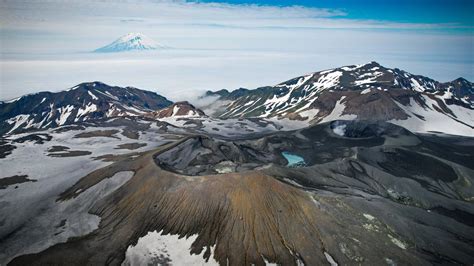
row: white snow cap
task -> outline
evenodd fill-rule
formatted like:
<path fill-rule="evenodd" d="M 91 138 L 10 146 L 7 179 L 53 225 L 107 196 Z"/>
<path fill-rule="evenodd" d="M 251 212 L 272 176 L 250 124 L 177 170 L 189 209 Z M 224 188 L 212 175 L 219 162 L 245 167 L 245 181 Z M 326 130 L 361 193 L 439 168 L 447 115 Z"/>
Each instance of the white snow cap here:
<path fill-rule="evenodd" d="M 159 44 L 154 41 L 150 38 L 140 33 L 129 33 L 117 39 L 117 40 L 112 43 L 94 51 L 96 52 L 117 52 L 135 50 L 152 50 L 160 48 L 165 48 L 165 46 Z"/>

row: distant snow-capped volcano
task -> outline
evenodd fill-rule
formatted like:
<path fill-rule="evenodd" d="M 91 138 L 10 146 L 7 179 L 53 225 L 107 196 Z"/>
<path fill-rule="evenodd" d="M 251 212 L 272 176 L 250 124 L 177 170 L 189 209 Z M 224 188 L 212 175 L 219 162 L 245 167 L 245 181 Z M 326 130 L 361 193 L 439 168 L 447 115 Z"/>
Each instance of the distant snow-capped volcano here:
<path fill-rule="evenodd" d="M 130 33 L 123 36 L 118 39 L 110 44 L 95 50 L 95 52 L 104 52 L 102 53 L 111 52 L 118 52 L 136 50 L 152 50 L 166 47 L 155 42 L 150 38 L 140 33 Z"/>

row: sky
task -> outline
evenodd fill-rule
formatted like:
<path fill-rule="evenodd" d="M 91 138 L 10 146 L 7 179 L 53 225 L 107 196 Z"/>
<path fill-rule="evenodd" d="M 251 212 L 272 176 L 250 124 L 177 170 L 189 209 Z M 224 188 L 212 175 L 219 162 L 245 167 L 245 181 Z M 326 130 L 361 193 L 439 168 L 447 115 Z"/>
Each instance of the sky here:
<path fill-rule="evenodd" d="M 249 88 L 276 84 L 301 75 L 330 68 L 376 61 L 387 67 L 400 68 L 412 73 L 424 75 L 443 82 L 462 77 L 474 81 L 474 1 L 448 0 L 401 0 L 395 1 L 353 0 L 242 0 L 186 1 L 182 0 L 98 1 L 85 0 L 11 1 L 0 0 L 0 100 L 6 100 L 28 93 L 64 90 L 82 82 L 99 81 L 118 86 L 132 86 L 157 92 L 173 100 L 188 100 L 201 94 L 206 90 Z M 130 32 L 139 32 L 170 48 L 148 52 L 132 52 L 108 54 L 100 54 L 91 52 Z"/>
<path fill-rule="evenodd" d="M 339 17 L 354 19 L 365 19 L 385 21 L 411 22 L 414 23 L 455 23 L 466 26 L 472 26 L 474 22 L 473 19 L 474 6 L 472 0 L 369 0 L 256 0 L 258 1 L 250 0 L 213 0 L 211 1 L 199 1 L 202 2 L 212 2 L 236 4 L 249 4 L 270 5 L 283 7 L 286 6 L 300 6 L 338 10 L 345 13 Z"/>

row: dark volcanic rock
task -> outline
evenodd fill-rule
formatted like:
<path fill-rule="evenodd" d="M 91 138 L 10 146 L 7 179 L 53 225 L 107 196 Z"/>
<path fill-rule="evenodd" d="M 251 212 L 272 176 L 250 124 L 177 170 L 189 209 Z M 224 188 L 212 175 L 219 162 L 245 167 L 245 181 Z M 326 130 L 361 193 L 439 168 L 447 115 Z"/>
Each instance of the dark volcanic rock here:
<path fill-rule="evenodd" d="M 124 149 L 133 150 L 138 149 L 147 145 L 146 143 L 124 143 L 126 144 L 121 144 L 116 147 L 116 149 Z"/>
<path fill-rule="evenodd" d="M 4 158 L 12 153 L 12 151 L 17 147 L 13 145 L 10 142 L 3 139 L 0 139 L 0 159 L 3 158 Z"/>
<path fill-rule="evenodd" d="M 48 156 L 53 157 L 72 157 L 83 156 L 92 154 L 92 152 L 88 151 L 73 150 L 69 150 L 67 151 L 61 152 L 49 153 Z"/>
<path fill-rule="evenodd" d="M 16 175 L 14 176 L 8 177 L 4 177 L 0 178 L 0 189 L 4 189 L 8 187 L 9 186 L 26 182 L 36 182 L 36 180 L 32 179 L 28 179 L 28 176 L 26 175 Z"/>
<path fill-rule="evenodd" d="M 80 133 L 74 136 L 74 138 L 82 138 L 101 137 L 106 137 L 120 139 L 114 135 L 120 131 L 113 129 L 110 130 L 99 130 L 87 132 Z"/>
<path fill-rule="evenodd" d="M 225 140 L 202 136 L 189 136 L 149 152 L 114 158 L 114 162 L 85 176 L 59 196 L 58 202 L 67 201 L 80 195 L 104 180 L 121 171 L 134 171 L 134 176 L 120 188 L 93 205 L 89 212 L 101 217 L 99 228 L 87 235 L 73 238 L 35 254 L 22 255 L 11 261 L 10 265 L 27 265 L 64 264 L 72 265 L 103 264 L 118 265 L 123 262 L 127 248 L 136 244 L 139 238 L 154 230 L 183 237 L 198 235 L 189 251 L 209 259 L 213 247 L 213 258 L 221 265 L 264 265 L 265 261 L 286 265 L 327 265 L 330 257 L 340 265 L 396 265 L 471 264 L 474 259 L 474 228 L 471 221 L 474 214 L 472 184 L 474 180 L 474 141 L 470 138 L 414 134 L 398 126 L 380 122 L 375 124 L 365 121 L 337 121 L 290 132 L 281 132 L 244 140 Z M 292 168 L 282 155 L 283 151 L 303 157 L 305 162 L 302 167 Z"/>
<path fill-rule="evenodd" d="M 14 142 L 21 143 L 28 142 L 26 141 L 31 141 L 35 143 L 36 144 L 44 144 L 45 141 L 49 141 L 53 138 L 51 136 L 45 133 L 40 133 L 36 134 L 31 134 L 15 139 Z"/>

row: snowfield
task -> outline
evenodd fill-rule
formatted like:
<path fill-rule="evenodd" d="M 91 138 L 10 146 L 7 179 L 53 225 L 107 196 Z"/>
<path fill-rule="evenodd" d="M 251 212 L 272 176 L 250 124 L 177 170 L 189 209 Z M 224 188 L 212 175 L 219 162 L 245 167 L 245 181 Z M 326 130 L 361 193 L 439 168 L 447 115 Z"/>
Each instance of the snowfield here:
<path fill-rule="evenodd" d="M 158 147 L 168 141 L 156 133 L 143 134 L 136 140 L 129 139 L 119 133 L 115 134 L 115 138 L 106 137 L 74 138 L 75 134 L 100 130 L 110 130 L 110 128 L 93 127 L 86 130 L 75 130 L 59 133 L 49 130 L 40 132 L 50 135 L 52 139 L 41 144 L 37 144 L 32 141 L 26 141 L 22 143 L 13 143 L 16 147 L 11 154 L 0 160 L 1 178 L 18 175 L 25 175 L 36 182 L 27 182 L 9 186 L 4 189 L 0 189 L 0 220 L 3 225 L 0 228 L 0 238 L 11 235 L 0 243 L 0 265 L 3 265 L 15 256 L 22 254 L 39 252 L 57 243 L 64 242 L 70 237 L 84 235 L 96 229 L 100 221 L 99 217 L 87 213 L 93 203 L 115 190 L 132 177 L 132 172 L 121 172 L 108 179 L 104 180 L 83 193 L 79 197 L 63 202 L 56 202 L 58 195 L 70 187 L 81 178 L 89 173 L 111 163 L 92 159 L 95 157 L 108 154 L 123 154 L 133 152 L 139 152 Z M 89 151 L 90 155 L 71 157 L 54 157 L 48 156 L 48 149 L 54 146 L 63 146 L 68 147 L 72 150 Z M 135 142 L 144 143 L 148 145 L 132 151 L 125 149 L 115 149 L 121 144 Z M 30 135 L 26 133 L 9 136 L 9 141 Z"/>
<path fill-rule="evenodd" d="M 32 181 L 10 185 L 0 191 L 0 210 L 1 216 L 0 239 L 8 235 L 0 244 L 0 265 L 4 265 L 14 257 L 19 255 L 39 252 L 58 243 L 66 242 L 68 238 L 87 234 L 98 228 L 100 217 L 87 213 L 93 204 L 121 186 L 133 176 L 133 172 L 120 172 L 85 191 L 76 198 L 61 202 L 56 202 L 58 195 L 76 183 L 81 178 L 95 170 L 106 166 L 112 163 L 95 159 L 95 157 L 111 154 L 116 155 L 146 151 L 170 142 L 167 136 L 176 136 L 194 131 L 228 137 L 232 136 L 236 137 L 285 129 L 299 128 L 306 125 L 288 120 L 270 120 L 234 119 L 222 120 L 205 117 L 168 117 L 160 120 L 171 125 L 165 130 L 155 122 L 147 120 L 134 120 L 139 125 L 150 124 L 149 128 L 139 132 L 137 139 L 131 139 L 125 135 L 127 126 L 89 126 L 85 130 L 60 128 L 35 132 L 9 135 L 6 140 L 17 148 L 0 160 L 1 177 L 25 176 Z M 189 254 L 189 248 L 195 237 L 180 239 L 176 236 L 164 236 L 151 231 L 147 236 L 143 237 L 136 246 L 128 248 L 125 265 L 144 265 L 155 260 L 156 254 L 161 255 L 165 250 L 168 258 L 176 265 L 201 265 L 205 264 L 216 265 L 212 258 L 208 263 L 200 256 Z M 86 152 L 78 156 L 64 157 L 50 155 L 64 152 L 50 152 L 53 147 L 67 148 L 66 152 Z M 128 144 L 139 143 L 146 146 L 139 146 L 132 151 L 118 146 Z M 17 142 L 35 134 L 43 143 L 37 143 L 34 139 Z M 114 118 L 107 120 L 108 124 L 120 119 L 128 120 L 131 118 Z M 70 108 L 65 108 L 62 116 L 67 116 Z M 109 132 L 109 136 L 98 134 L 94 132 Z M 92 110 L 95 105 L 89 105 L 86 109 Z M 89 137 L 74 137 L 79 134 Z M 29 118 L 25 116 L 20 121 Z"/>
<path fill-rule="evenodd" d="M 427 105 L 426 107 L 420 106 L 417 102 L 410 98 L 410 103 L 408 106 L 395 102 L 398 106 L 411 116 L 411 117 L 405 120 L 395 120 L 387 121 L 402 126 L 414 132 L 424 133 L 435 132 L 440 132 L 448 134 L 470 136 L 474 136 L 474 129 L 471 127 L 474 126 L 474 114 L 472 110 L 453 105 L 447 106 L 452 110 L 456 117 L 454 117 L 450 114 L 434 111 L 433 108 L 441 109 L 437 102 L 428 97 L 423 97 Z M 456 120 L 466 121 L 468 124 L 459 123 Z"/>
<path fill-rule="evenodd" d="M 162 235 L 162 232 L 153 231 L 140 238 L 135 246 L 129 246 L 126 253 L 126 259 L 122 264 L 123 266 L 134 265 L 164 265 L 168 264 L 175 265 L 219 265 L 213 258 L 213 253 L 211 250 L 211 255 L 208 262 L 206 262 L 202 254 L 198 255 L 190 254 L 190 248 L 192 244 L 196 239 L 198 235 L 180 238 L 176 235 Z"/>

